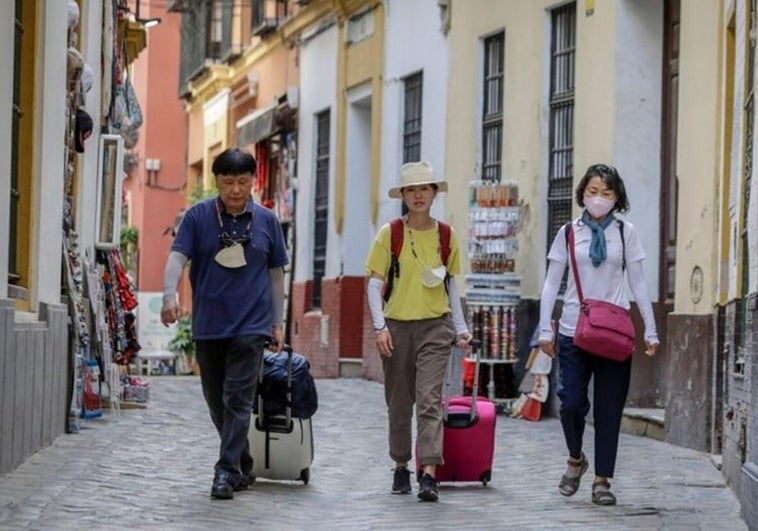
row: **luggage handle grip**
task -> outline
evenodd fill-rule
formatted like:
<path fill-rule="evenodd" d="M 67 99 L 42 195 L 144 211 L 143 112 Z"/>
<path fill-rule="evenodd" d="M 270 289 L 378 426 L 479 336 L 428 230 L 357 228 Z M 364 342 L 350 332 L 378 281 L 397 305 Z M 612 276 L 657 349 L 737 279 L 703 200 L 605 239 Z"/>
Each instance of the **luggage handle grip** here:
<path fill-rule="evenodd" d="M 291 410 L 292 390 L 292 376 L 293 350 L 291 345 L 284 343 L 283 349 L 288 355 L 287 385 L 286 394 L 287 404 L 285 408 L 286 422 L 286 426 L 291 425 L 292 414 Z M 265 413 L 262 393 L 258 392 L 258 415 L 262 425 L 265 423 Z M 262 386 L 264 373 L 264 354 L 261 358 L 259 370 L 258 384 Z M 264 341 L 264 351 L 274 343 L 270 340 Z"/>

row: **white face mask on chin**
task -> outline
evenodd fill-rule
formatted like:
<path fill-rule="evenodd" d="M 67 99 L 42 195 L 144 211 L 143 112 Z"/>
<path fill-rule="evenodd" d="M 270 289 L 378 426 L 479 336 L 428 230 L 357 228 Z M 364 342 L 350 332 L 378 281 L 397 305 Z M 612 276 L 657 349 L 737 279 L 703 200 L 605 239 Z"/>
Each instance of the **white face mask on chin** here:
<path fill-rule="evenodd" d="M 617 201 L 607 199 L 600 196 L 584 196 L 584 205 L 590 215 L 596 218 L 603 218 L 610 212 Z"/>
<path fill-rule="evenodd" d="M 244 254 L 243 246 L 239 243 L 234 243 L 233 245 L 223 248 L 216 254 L 214 258 L 217 263 L 223 267 L 231 269 L 241 268 L 247 264 Z"/>

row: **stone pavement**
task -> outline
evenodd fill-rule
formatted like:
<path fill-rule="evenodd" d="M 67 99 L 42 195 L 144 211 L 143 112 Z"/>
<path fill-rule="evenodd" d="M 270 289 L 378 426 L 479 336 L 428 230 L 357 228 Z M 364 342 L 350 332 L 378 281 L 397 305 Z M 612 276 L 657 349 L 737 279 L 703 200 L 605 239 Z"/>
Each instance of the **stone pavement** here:
<path fill-rule="evenodd" d="M 559 421 L 550 418 L 536 423 L 498 416 L 496 453 L 492 482 L 485 487 L 477 483 L 442 487 L 440 503 L 420 503 L 415 496 L 391 496 L 391 464 L 386 451 L 386 415 L 381 384 L 355 379 L 317 380 L 321 406 L 314 418 L 315 456 L 310 484 L 259 480 L 251 490 L 237 493 L 233 501 L 210 500 L 209 493 L 218 441 L 201 396 L 198 377 L 152 377 L 150 406 L 143 410 L 122 410 L 119 421 L 110 416 L 87 422 L 80 434 L 64 435 L 0 480 L 0 529 L 82 529 L 95 530 L 126 529 L 194 530 L 213 529 L 431 529 L 454 528 L 485 529 L 747 529 L 739 515 L 739 504 L 707 455 L 643 437 L 622 434 L 616 478 L 613 483 L 620 505 L 608 508 L 594 506 L 590 501 L 591 468 L 578 493 L 570 499 L 560 496 L 556 487 L 566 461 Z M 592 429 L 588 426 L 586 452 L 592 457 Z"/>

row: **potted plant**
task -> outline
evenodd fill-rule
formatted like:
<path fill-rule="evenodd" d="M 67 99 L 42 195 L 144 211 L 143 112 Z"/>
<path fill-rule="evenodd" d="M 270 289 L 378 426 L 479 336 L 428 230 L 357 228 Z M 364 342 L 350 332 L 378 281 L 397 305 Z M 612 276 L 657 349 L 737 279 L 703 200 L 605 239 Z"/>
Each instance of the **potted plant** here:
<path fill-rule="evenodd" d="M 192 368 L 195 375 L 199 374 L 199 369 L 195 357 L 195 346 L 192 335 L 191 320 L 191 315 L 186 314 L 178 320 L 174 338 L 169 342 L 168 347 L 170 350 L 179 351 L 183 353 L 185 360 L 185 365 Z"/>

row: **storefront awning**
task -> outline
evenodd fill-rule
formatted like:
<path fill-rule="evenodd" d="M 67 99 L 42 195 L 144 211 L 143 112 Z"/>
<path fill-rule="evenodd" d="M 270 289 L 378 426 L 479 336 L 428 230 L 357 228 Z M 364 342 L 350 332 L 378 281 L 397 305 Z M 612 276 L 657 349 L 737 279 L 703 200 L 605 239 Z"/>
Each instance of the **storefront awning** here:
<path fill-rule="evenodd" d="M 236 125 L 237 131 L 237 142 L 238 146 L 243 147 L 260 141 L 274 134 L 277 130 L 277 123 L 276 119 L 277 109 L 277 104 L 272 105 L 261 109 L 257 109 L 238 121 Z"/>

